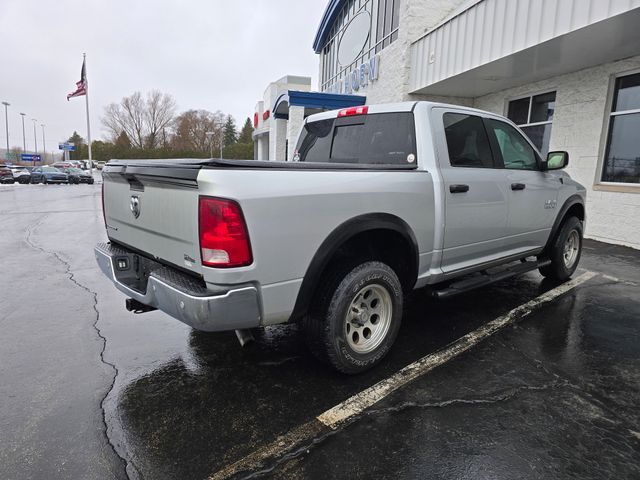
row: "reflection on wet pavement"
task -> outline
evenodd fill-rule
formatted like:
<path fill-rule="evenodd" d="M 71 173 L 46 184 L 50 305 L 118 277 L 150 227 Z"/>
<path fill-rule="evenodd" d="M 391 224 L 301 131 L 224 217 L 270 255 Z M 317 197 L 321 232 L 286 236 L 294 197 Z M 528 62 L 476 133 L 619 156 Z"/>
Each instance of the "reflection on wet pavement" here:
<path fill-rule="evenodd" d="M 143 476 L 174 478 L 206 476 L 244 456 L 348 397 L 376 382 L 423 355 L 436 350 L 510 309 L 557 285 L 552 282 L 541 281 L 539 275 L 530 276 L 475 292 L 450 302 L 437 302 L 418 292 L 411 300 L 400 337 L 389 359 L 379 369 L 357 377 L 345 377 L 318 363 L 305 349 L 301 333 L 296 326 L 279 326 L 263 330 L 252 347 L 240 350 L 233 335 L 189 332 L 189 354 L 173 360 L 129 383 L 118 395 L 118 407 L 134 464 Z M 386 407 L 374 408 L 366 436 L 382 451 L 392 437 L 398 442 L 397 449 L 412 443 L 425 444 L 421 434 L 412 439 L 410 431 L 396 428 L 398 414 L 418 420 L 430 409 L 416 406 L 432 402 L 433 392 L 438 392 L 437 401 L 449 401 L 463 397 L 469 399 L 451 407 L 456 413 L 439 416 L 435 432 L 454 428 L 445 420 L 476 415 L 471 411 L 462 415 L 457 410 L 473 409 L 475 397 L 488 410 L 494 402 L 485 401 L 488 394 L 500 397 L 511 388 L 524 389 L 504 403 L 553 403 L 545 410 L 531 409 L 531 405 L 519 407 L 522 412 L 544 416 L 551 425 L 554 415 L 562 416 L 560 405 L 564 405 L 566 415 L 586 400 L 565 392 L 576 378 L 597 370 L 597 366 L 584 360 L 593 357 L 594 346 L 584 342 L 585 317 L 602 317 L 603 312 L 591 310 L 608 300 L 620 285 L 600 280 L 581 286 L 580 293 L 567 295 L 486 343 L 484 347 L 450 363 L 384 401 L 392 406 L 407 403 L 403 396 L 413 393 L 412 408 L 385 411 Z M 356 425 L 327 441 L 327 445 L 341 445 L 344 458 L 335 451 L 324 456 L 325 446 L 315 448 L 309 458 L 333 458 L 337 476 L 340 465 L 349 464 L 361 449 L 349 432 L 361 428 Z M 311 477 L 327 468 L 327 464 L 310 463 L 300 471 L 303 461 L 295 460 L 277 475 Z M 496 420 L 484 426 L 486 436 L 496 429 L 503 431 L 511 420 L 517 423 L 524 439 L 529 424 L 542 419 L 524 422 L 508 419 L 513 412 L 500 414 L 497 409 Z M 403 474 L 390 467 L 388 456 L 381 455 L 379 461 L 365 460 L 362 471 L 351 471 L 348 475 L 375 476 L 377 462 L 385 466 L 387 475 Z M 542 435 L 547 427 L 541 425 L 538 434 L 541 449 L 554 449 Z M 434 470 L 424 469 L 419 473 L 447 472 L 448 460 Z M 621 303 L 622 310 L 640 312 L 640 305 Z M 433 378 L 445 374 L 452 384 L 434 384 Z M 545 377 L 532 386 L 527 377 L 537 375 Z M 622 395 L 636 400 L 640 395 L 636 390 Z M 439 455 L 435 446 L 422 461 Z M 638 346 L 632 342 L 624 346 L 637 354 Z M 471 436 L 475 445 L 482 445 L 483 438 Z M 505 453 L 503 461 L 507 473 L 510 458 Z M 504 381 L 510 377 L 515 383 L 505 386 Z M 575 427 L 585 428 L 578 417 Z M 612 334 L 601 322 L 594 322 Z"/>
<path fill-rule="evenodd" d="M 233 332 L 216 334 L 196 332 L 157 311 L 137 316 L 124 311 L 123 298 L 99 273 L 91 248 L 104 238 L 98 187 L 82 186 L 72 194 L 60 186 L 41 190 L 38 197 L 20 193 L 3 194 L 11 216 L 10 235 L 2 238 L 4 250 L 14 252 L 6 261 L 14 275 L 3 279 L 3 288 L 12 293 L 1 298 L 3 335 L 3 401 L 0 405 L 0 429 L 5 440 L 0 445 L 0 478 L 124 478 L 121 456 L 131 478 L 204 478 L 311 421 L 322 412 L 514 308 L 557 286 L 533 273 L 446 301 L 435 301 L 422 292 L 411 294 L 397 342 L 389 356 L 374 370 L 355 377 L 340 375 L 316 360 L 305 347 L 300 329 L 293 324 L 260 330 L 255 344 L 241 349 Z M 265 464 L 275 478 L 640 478 L 640 251 L 588 241 L 581 266 L 600 275 L 528 315 L 467 352 L 395 392 L 335 434 L 308 438 L 309 445 L 282 461 Z M 92 324 L 96 319 L 91 292 L 97 292 L 98 330 L 106 339 L 103 363 L 100 356 L 102 344 Z M 38 283 L 38 292 L 31 292 L 24 282 Z M 28 233 L 35 248 L 23 241 Z"/>

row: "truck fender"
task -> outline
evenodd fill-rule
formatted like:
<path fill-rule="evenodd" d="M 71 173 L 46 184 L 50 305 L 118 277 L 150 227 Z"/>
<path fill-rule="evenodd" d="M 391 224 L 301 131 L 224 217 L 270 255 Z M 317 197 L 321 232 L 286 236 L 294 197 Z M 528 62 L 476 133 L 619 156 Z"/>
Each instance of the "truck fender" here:
<path fill-rule="evenodd" d="M 394 215 L 383 213 L 372 213 L 358 216 L 346 221 L 337 227 L 330 233 L 317 250 L 305 273 L 290 320 L 293 321 L 302 318 L 308 311 L 318 284 L 326 268 L 340 247 L 356 235 L 367 231 L 380 230 L 389 230 L 400 234 L 411 249 L 410 255 L 414 260 L 410 266 L 411 270 L 410 275 L 412 282 L 411 287 L 416 282 L 419 258 L 417 240 L 410 226 L 402 219 Z"/>
<path fill-rule="evenodd" d="M 573 209 L 579 208 L 582 214 L 581 216 L 577 215 L 581 221 L 585 221 L 585 210 L 583 198 L 579 194 L 574 194 L 567 199 L 559 211 L 554 223 L 547 241 L 543 251 L 545 254 L 551 246 L 569 211 Z"/>

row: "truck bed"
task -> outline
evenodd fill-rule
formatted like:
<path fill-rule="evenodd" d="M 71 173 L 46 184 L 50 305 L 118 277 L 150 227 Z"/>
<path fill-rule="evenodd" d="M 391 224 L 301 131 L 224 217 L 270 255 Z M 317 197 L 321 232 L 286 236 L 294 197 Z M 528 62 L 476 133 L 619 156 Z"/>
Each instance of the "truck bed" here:
<path fill-rule="evenodd" d="M 214 289 L 218 286 L 255 284 L 263 294 L 269 289 L 271 294 L 263 296 L 265 313 L 264 324 L 277 323 L 287 319 L 301 282 L 314 256 L 328 236 L 343 223 L 363 215 L 391 216 L 408 223 L 418 240 L 422 265 L 428 265 L 433 246 L 434 203 L 431 174 L 412 165 L 381 165 L 204 159 L 166 160 L 111 160 L 103 170 L 105 213 L 108 235 L 110 240 L 159 262 L 173 266 L 201 278 Z M 204 196 L 234 200 L 241 206 L 248 230 L 254 261 L 250 266 L 235 268 L 212 268 L 202 266 L 199 241 L 199 199 Z M 139 200 L 140 214 L 135 218 L 130 206 L 133 196 Z"/>

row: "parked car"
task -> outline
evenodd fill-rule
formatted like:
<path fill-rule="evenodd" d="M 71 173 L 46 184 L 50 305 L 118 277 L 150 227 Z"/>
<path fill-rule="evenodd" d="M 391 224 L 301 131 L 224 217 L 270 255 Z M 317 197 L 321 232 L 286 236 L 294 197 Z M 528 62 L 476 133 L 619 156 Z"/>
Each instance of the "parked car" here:
<path fill-rule="evenodd" d="M 98 161 L 97 163 L 96 161 L 96 169 L 101 170 L 103 169 L 106 163 L 107 162 L 102 161 Z"/>
<path fill-rule="evenodd" d="M 311 115 L 305 121 L 296 149 L 297 162 L 216 160 L 110 161 L 103 171 L 103 198 L 105 225 L 110 243 L 96 245 L 95 254 L 102 271 L 128 298 L 126 308 L 138 312 L 159 309 L 200 331 L 236 330 L 239 340 L 248 337 L 250 328 L 300 321 L 312 351 L 339 371 L 356 374 L 377 364 L 391 348 L 400 327 L 405 293 L 424 286 L 437 298 L 451 297 L 537 268 L 544 276 L 563 281 L 572 276 L 581 258 L 586 190 L 563 170 L 569 160 L 567 152 L 551 152 L 543 159 L 526 135 L 512 122 L 500 116 L 470 108 L 426 102 L 357 107 Z"/>
<path fill-rule="evenodd" d="M 41 167 L 37 167 L 31 171 L 31 183 L 44 183 L 42 184 L 61 183 L 68 184 L 69 180 L 67 174 L 57 168 L 50 166 L 45 166 Z"/>
<path fill-rule="evenodd" d="M 29 184 L 31 179 L 31 175 L 29 171 L 25 168 L 21 166 L 14 165 L 10 167 L 15 181 L 21 184 Z"/>
<path fill-rule="evenodd" d="M 11 170 L 10 166 L 3 163 L 0 163 L 0 183 L 15 183 L 15 178 L 13 177 L 13 173 Z"/>
<path fill-rule="evenodd" d="M 0 183 L 4 184 L 7 183 L 11 184 L 15 183 L 15 181 L 14 176 L 12 171 L 8 166 L 4 164 L 0 164 Z"/>
<path fill-rule="evenodd" d="M 69 183 L 72 184 L 77 184 L 81 183 L 94 184 L 94 180 L 93 176 L 89 173 L 85 171 L 78 168 L 70 168 L 66 168 L 61 170 L 68 175 Z"/>

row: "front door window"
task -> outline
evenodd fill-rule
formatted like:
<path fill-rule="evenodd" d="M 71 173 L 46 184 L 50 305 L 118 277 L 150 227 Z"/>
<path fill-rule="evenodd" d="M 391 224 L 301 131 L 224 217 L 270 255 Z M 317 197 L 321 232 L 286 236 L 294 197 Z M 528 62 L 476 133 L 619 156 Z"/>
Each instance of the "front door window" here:
<path fill-rule="evenodd" d="M 504 122 L 492 119 L 486 119 L 487 127 L 494 138 L 506 169 L 531 170 L 538 170 L 538 165 L 537 156 L 534 150 L 521 134 L 514 128 L 510 125 Z"/>

